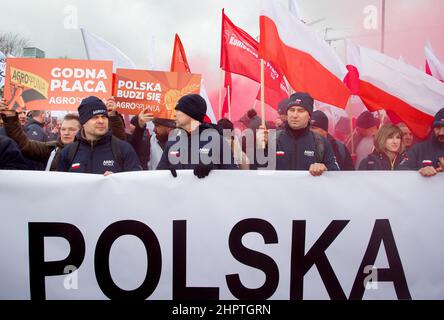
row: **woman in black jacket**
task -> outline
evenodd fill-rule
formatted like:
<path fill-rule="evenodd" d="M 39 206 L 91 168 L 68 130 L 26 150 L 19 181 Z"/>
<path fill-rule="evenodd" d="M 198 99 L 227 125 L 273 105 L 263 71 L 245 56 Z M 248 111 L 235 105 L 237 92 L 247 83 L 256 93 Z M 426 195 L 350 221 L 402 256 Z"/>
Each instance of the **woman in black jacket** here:
<path fill-rule="evenodd" d="M 359 166 L 359 170 L 395 170 L 401 161 L 402 157 L 401 155 L 402 145 L 402 132 L 400 128 L 391 124 L 381 126 L 374 139 L 374 151 L 364 159 L 361 162 Z"/>

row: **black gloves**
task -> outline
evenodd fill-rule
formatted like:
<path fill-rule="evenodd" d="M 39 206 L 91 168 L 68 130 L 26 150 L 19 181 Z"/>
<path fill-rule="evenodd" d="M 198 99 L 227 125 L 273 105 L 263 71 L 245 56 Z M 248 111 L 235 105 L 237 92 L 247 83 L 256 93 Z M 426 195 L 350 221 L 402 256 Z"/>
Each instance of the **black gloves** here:
<path fill-rule="evenodd" d="M 214 169 L 214 167 L 212 164 L 206 165 L 202 164 L 198 164 L 194 169 L 193 171 L 194 175 L 198 177 L 199 179 L 207 177 L 212 169 Z M 175 178 L 177 177 L 177 173 L 176 169 L 170 169 L 170 171 L 173 177 Z"/>
<path fill-rule="evenodd" d="M 194 169 L 193 171 L 194 175 L 198 177 L 199 179 L 207 177 L 212 169 L 214 169 L 214 166 L 211 164 L 206 165 L 202 164 L 198 164 Z"/>

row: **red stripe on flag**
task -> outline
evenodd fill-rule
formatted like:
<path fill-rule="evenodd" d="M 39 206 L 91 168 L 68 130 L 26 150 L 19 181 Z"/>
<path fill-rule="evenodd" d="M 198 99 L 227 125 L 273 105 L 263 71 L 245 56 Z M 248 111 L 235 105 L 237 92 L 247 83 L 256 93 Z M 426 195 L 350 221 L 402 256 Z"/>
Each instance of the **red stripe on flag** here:
<path fill-rule="evenodd" d="M 261 39 L 259 49 L 261 57 L 275 63 L 281 68 L 292 87 L 296 90 L 310 93 L 314 99 L 345 109 L 350 93 L 348 89 L 344 83 L 309 54 L 295 48 L 287 46 L 280 37 L 275 23 L 269 18 L 265 16 L 261 16 L 260 21 Z"/>
<path fill-rule="evenodd" d="M 434 117 L 419 110 L 398 98 L 365 81 L 360 80 L 360 97 L 369 111 L 386 110 L 393 112 L 401 121 L 405 123 L 416 136 L 423 139 L 427 137 L 431 127 Z"/>

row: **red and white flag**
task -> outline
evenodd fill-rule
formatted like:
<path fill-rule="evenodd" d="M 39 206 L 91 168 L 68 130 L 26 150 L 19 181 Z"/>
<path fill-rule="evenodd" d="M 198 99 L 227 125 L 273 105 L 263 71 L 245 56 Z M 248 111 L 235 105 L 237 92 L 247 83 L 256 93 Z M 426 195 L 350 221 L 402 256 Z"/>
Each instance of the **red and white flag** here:
<path fill-rule="evenodd" d="M 355 66 L 359 72 L 359 95 L 369 111 L 385 110 L 396 115 L 399 120 L 405 123 L 415 135 L 421 138 L 426 138 L 429 132 L 435 113 L 443 107 L 444 103 L 444 84 L 421 71 L 403 62 L 373 50 L 363 47 L 355 47 L 349 41 L 347 47 L 347 51 L 358 53 L 353 57 L 348 54 L 349 61 L 349 65 Z"/>
<path fill-rule="evenodd" d="M 245 31 L 238 27 L 225 15 L 224 11 L 222 11 L 221 53 L 220 67 L 227 72 L 241 75 L 260 83 L 261 81 L 261 63 L 258 51 L 259 43 Z M 276 66 L 265 60 L 264 76 L 265 96 L 265 103 L 276 109 L 281 100 L 288 97 L 288 89 L 282 73 Z M 260 91 L 257 99 L 260 99 Z"/>
<path fill-rule="evenodd" d="M 187 59 L 184 48 L 180 39 L 176 33 L 175 38 L 172 58 L 171 67 L 170 71 L 175 72 L 191 72 Z M 216 123 L 216 120 L 212 106 L 205 88 L 203 79 L 202 78 L 200 90 L 200 95 L 205 99 L 207 106 L 207 119 L 204 120 L 207 122 Z"/>
<path fill-rule="evenodd" d="M 429 43 L 425 46 L 426 66 L 426 73 L 430 75 L 441 81 L 444 81 L 444 64 L 439 61 L 439 60 L 434 53 L 432 47 L 430 43 Z"/>
<path fill-rule="evenodd" d="M 345 109 L 350 93 L 343 81 L 347 73 L 347 69 L 330 46 L 313 31 L 278 2 L 270 0 L 262 0 L 262 7 L 260 17 L 260 38 L 259 53 L 260 57 L 273 63 L 281 69 L 294 90 L 298 91 L 307 92 L 315 99 Z"/>

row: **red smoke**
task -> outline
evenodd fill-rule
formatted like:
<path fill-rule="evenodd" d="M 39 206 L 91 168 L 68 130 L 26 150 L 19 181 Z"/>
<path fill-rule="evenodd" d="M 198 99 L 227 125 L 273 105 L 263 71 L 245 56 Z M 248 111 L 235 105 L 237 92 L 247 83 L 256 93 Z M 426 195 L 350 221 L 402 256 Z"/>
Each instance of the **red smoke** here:
<path fill-rule="evenodd" d="M 256 97 L 260 86 L 260 84 L 247 78 L 233 74 L 232 77 L 232 89 L 231 114 L 231 121 L 234 122 L 239 120 L 249 109 L 254 108 L 261 118 L 261 105 L 260 101 L 256 101 Z M 208 93 L 217 119 L 218 118 L 219 112 L 219 90 L 217 89 Z M 274 121 L 277 116 L 277 111 L 265 104 L 265 117 L 266 121 Z M 225 94 L 225 88 L 222 91 L 222 104 Z"/>

